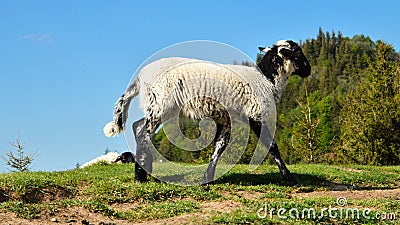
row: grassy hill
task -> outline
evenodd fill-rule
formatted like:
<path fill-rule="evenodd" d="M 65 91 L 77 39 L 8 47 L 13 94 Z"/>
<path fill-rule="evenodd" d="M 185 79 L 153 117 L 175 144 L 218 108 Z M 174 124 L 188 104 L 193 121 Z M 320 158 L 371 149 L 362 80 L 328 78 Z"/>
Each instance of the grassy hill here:
<path fill-rule="evenodd" d="M 99 164 L 88 168 L 61 172 L 31 172 L 0 174 L 0 224 L 133 224 L 137 223 L 154 224 L 355 224 L 375 224 L 379 223 L 398 224 L 400 215 L 400 166 L 380 167 L 366 166 L 292 165 L 288 167 L 300 181 L 301 187 L 292 188 L 284 185 L 278 170 L 275 166 L 263 165 L 253 172 L 247 172 L 248 165 L 237 165 L 207 190 L 199 186 L 181 186 L 158 182 L 154 180 L 144 183 L 135 182 L 133 176 L 133 164 Z M 349 209 L 359 211 L 359 218 L 351 215 L 351 210 L 346 214 Z M 307 215 L 311 207 L 316 213 L 316 218 Z M 377 220 L 377 216 L 391 218 Z M 370 218 L 363 217 L 364 211 Z M 325 209 L 333 209 L 330 214 Z"/>

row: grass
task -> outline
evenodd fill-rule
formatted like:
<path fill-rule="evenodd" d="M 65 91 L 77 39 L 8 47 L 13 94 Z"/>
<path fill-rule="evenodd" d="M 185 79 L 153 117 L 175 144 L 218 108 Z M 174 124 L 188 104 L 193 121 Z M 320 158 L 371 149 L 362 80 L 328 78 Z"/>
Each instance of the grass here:
<path fill-rule="evenodd" d="M 329 195 L 317 193 L 338 188 L 356 190 L 384 190 L 398 188 L 400 183 L 400 166 L 383 167 L 363 166 L 294 165 L 288 167 L 299 180 L 302 186 L 295 188 L 287 187 L 282 180 L 278 170 L 275 166 L 263 165 L 254 171 L 248 172 L 248 165 L 237 165 L 219 179 L 206 191 L 200 186 L 181 186 L 152 180 L 144 183 L 134 182 L 133 164 L 121 164 L 109 165 L 99 164 L 83 169 L 60 172 L 28 172 L 0 174 L 0 211 L 11 211 L 19 217 L 34 220 L 46 216 L 56 215 L 61 210 L 67 210 L 74 207 L 81 207 L 91 212 L 112 218 L 127 221 L 147 221 L 164 219 L 182 215 L 186 215 L 184 222 L 189 224 L 195 216 L 201 218 L 195 223 L 213 224 L 376 224 L 377 220 L 370 218 L 351 219 L 347 218 L 331 218 L 327 215 L 320 218 L 290 218 L 288 211 L 295 208 L 298 212 L 312 208 L 319 212 L 324 208 L 338 208 L 335 198 Z M 371 218 L 378 214 L 393 213 L 400 218 L 400 197 L 368 197 L 364 198 L 353 199 L 348 196 L 346 208 L 341 208 L 371 209 Z M 261 218 L 257 215 L 257 209 L 267 208 L 268 216 Z M 280 218 L 277 209 L 286 210 L 286 218 Z M 396 224 L 399 220 L 383 220 L 386 224 Z M 316 195 L 300 195 L 304 193 L 312 193 Z M 171 176 L 170 171 L 164 176 Z M 224 208 L 224 204 L 231 204 Z M 270 213 L 273 208 L 277 210 Z"/>

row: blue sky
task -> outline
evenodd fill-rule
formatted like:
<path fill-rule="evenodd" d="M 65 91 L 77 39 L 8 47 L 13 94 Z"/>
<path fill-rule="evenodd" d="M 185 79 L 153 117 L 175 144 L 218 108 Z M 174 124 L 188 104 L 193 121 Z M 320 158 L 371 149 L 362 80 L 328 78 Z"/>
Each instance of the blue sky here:
<path fill-rule="evenodd" d="M 169 1 L 36 1 L 2 0 L 0 4 L 0 97 L 1 101 L 0 116 L 0 155 L 11 148 L 9 142 L 15 140 L 19 131 L 28 151 L 38 151 L 39 155 L 33 163 L 33 170 L 51 171 L 72 169 L 77 162 L 83 163 L 102 154 L 105 148 L 122 152 L 128 149 L 123 134 L 115 138 L 105 138 L 102 132 L 103 125 L 111 120 L 114 103 L 124 91 L 137 67 L 155 52 L 172 44 L 192 40 L 212 40 L 226 43 L 235 47 L 254 58 L 258 52 L 257 47 L 261 45 L 269 46 L 279 39 L 292 39 L 297 41 L 315 37 L 320 26 L 326 31 L 341 31 L 346 36 L 365 34 L 376 40 L 383 39 L 394 46 L 398 52 L 400 47 L 399 30 L 400 15 L 398 11 L 400 3 L 395 1 L 366 2 L 362 1 Z M 0 172 L 6 172 L 7 168 L 4 162 L 0 160 Z M 132 117 L 139 118 L 141 113 L 137 111 Z"/>

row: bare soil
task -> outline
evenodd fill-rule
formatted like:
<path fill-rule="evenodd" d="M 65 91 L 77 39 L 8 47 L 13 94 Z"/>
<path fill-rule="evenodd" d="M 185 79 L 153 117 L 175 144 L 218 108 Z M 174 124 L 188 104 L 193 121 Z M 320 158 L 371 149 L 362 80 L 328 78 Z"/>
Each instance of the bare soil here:
<path fill-rule="evenodd" d="M 123 225 L 134 224 L 196 224 L 200 221 L 219 213 L 228 213 L 240 207 L 241 203 L 229 200 L 224 201 L 217 201 L 201 203 L 199 212 L 185 214 L 178 216 L 165 219 L 159 219 L 148 221 L 132 221 L 118 220 L 107 217 L 100 213 L 91 212 L 83 207 L 71 207 L 67 209 L 63 209 L 50 216 L 48 213 L 41 213 L 38 219 L 30 220 L 19 218 L 12 212 L 0 211 L 0 225 L 24 225 L 63 224 L 72 224 L 70 225 L 81 224 L 106 225 L 119 224 Z M 363 190 L 317 191 L 306 193 L 294 193 L 288 194 L 287 198 L 296 197 L 329 196 L 334 198 L 343 197 L 349 200 L 370 199 L 383 199 L 388 198 L 400 200 L 400 189 L 389 189 L 387 190 Z M 135 203 L 126 203 L 122 204 L 114 204 L 112 207 L 119 210 L 125 210 L 134 208 L 138 205 Z M 251 199 L 263 194 L 261 193 L 239 191 L 238 196 Z M 45 196 L 45 200 L 53 200 L 59 196 Z M 59 195 L 65 197 L 64 193 Z"/>
<path fill-rule="evenodd" d="M 94 213 L 82 207 L 72 207 L 65 210 L 62 210 L 56 213 L 52 216 L 42 213 L 38 219 L 30 220 L 19 218 L 12 212 L 0 212 L 0 225 L 30 225 L 65 224 L 100 224 L 104 225 L 109 224 L 123 224 L 121 225 L 130 224 L 126 221 L 112 219 L 105 216 L 100 213 Z"/>
<path fill-rule="evenodd" d="M 327 196 L 335 198 L 343 197 L 350 200 L 371 199 L 383 199 L 387 198 L 400 200 L 400 189 L 388 189 L 386 190 L 358 190 L 336 191 L 317 191 L 306 193 L 296 193 L 292 194 L 292 196 L 301 197 L 322 196 Z"/>

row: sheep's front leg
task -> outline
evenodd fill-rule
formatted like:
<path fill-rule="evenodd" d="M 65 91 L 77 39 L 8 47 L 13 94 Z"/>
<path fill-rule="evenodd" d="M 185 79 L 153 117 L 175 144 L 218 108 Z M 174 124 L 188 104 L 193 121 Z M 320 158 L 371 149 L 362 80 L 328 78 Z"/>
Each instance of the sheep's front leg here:
<path fill-rule="evenodd" d="M 269 147 L 269 152 L 272 156 L 277 164 L 281 174 L 282 174 L 283 178 L 288 185 L 292 186 L 296 186 L 299 182 L 292 176 L 290 172 L 287 168 L 280 155 L 280 153 L 277 144 L 273 140 L 271 147 L 267 146 L 271 143 L 271 137 L 268 137 L 268 131 L 269 133 L 268 127 L 267 127 L 260 122 L 259 121 L 255 121 L 250 118 L 249 117 L 250 126 L 255 133 L 258 137 L 263 145 L 267 147 Z M 261 136 L 262 132 L 262 131 L 266 132 L 267 136 Z"/>
<path fill-rule="evenodd" d="M 142 181 L 142 182 L 147 180 L 147 174 L 151 174 L 152 170 L 153 157 L 149 149 L 151 130 L 148 129 L 149 125 L 145 118 L 142 118 L 134 123 L 132 125 L 137 145 L 136 150 L 135 173 L 135 180 Z"/>
<path fill-rule="evenodd" d="M 215 149 L 210 161 L 210 162 L 204 176 L 204 181 L 203 185 L 211 184 L 214 180 L 215 170 L 220 157 L 226 148 L 230 137 L 230 126 L 225 126 L 218 124 L 217 123 L 217 128 L 215 140 Z"/>
<path fill-rule="evenodd" d="M 280 155 L 280 154 L 277 143 L 274 140 L 269 150 L 269 152 L 275 161 L 286 183 L 291 186 L 296 186 L 298 185 L 298 181 L 295 179 L 287 168 Z"/>

